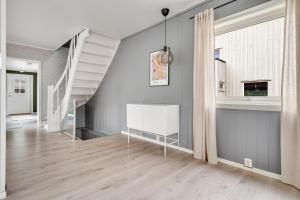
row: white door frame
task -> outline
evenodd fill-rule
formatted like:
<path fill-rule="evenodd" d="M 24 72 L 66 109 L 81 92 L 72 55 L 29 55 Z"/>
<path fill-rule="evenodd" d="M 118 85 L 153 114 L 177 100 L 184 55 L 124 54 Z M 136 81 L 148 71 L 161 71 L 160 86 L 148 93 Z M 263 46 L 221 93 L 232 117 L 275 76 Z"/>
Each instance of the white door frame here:
<path fill-rule="evenodd" d="M 35 60 L 26 59 L 22 58 L 12 57 L 8 57 L 6 58 L 20 60 L 33 63 L 37 63 L 38 64 L 37 79 L 37 128 L 41 127 L 42 126 L 41 113 L 41 61 Z"/>
<path fill-rule="evenodd" d="M 0 110 L 1 110 L 0 115 L 0 199 L 4 199 L 6 196 L 6 0 L 2 0 L 0 1 L 1 7 L 1 19 L 0 23 L 1 39 L 0 37 L 1 43 L 1 75 L 0 79 L 1 83 L 1 89 Z"/>

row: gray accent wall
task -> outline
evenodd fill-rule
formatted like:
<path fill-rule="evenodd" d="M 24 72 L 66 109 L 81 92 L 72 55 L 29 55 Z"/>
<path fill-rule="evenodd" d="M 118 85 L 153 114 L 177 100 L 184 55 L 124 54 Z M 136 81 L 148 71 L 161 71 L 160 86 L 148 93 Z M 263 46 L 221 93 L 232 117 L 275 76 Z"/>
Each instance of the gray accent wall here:
<path fill-rule="evenodd" d="M 176 16 L 168 20 L 167 43 L 170 46 L 175 58 L 174 62 L 170 67 L 170 86 L 149 87 L 149 53 L 162 48 L 163 42 L 163 28 L 162 24 L 151 27 L 122 41 L 114 59 L 105 77 L 93 98 L 88 102 L 86 120 L 87 126 L 94 131 L 109 134 L 118 134 L 122 130 L 126 130 L 126 104 L 131 103 L 139 103 L 150 104 L 154 103 L 176 104 L 180 104 L 180 146 L 191 150 L 193 146 L 192 127 L 193 93 L 193 20 L 189 20 L 190 17 L 207 8 L 214 7 L 222 4 L 228 1 L 222 0 L 212 0 L 191 10 Z M 276 173 L 280 173 L 280 112 L 249 111 L 218 109 L 217 114 L 217 126 L 218 156 L 225 159 L 240 163 L 242 163 L 245 157 L 253 159 L 253 163 L 254 167 Z M 239 0 L 220 9 L 216 10 L 216 19 L 218 19 L 267 1 L 265 0 Z"/>
<path fill-rule="evenodd" d="M 89 111 L 88 119 L 89 117 L 88 127 L 98 132 L 109 134 L 120 133 L 121 130 L 126 130 L 126 104 L 131 103 L 142 103 L 146 104 L 153 103 L 180 104 L 180 131 L 181 135 L 180 140 L 180 146 L 187 148 L 192 149 L 192 121 L 193 89 L 193 42 L 194 38 L 193 21 L 188 18 L 203 10 L 221 5 L 229 0 L 212 0 L 191 10 L 176 16 L 168 20 L 167 29 L 167 43 L 171 48 L 174 55 L 174 62 L 170 67 L 170 86 L 149 87 L 149 53 L 162 48 L 164 28 L 163 24 L 158 24 L 132 36 L 122 40 L 114 59 L 106 75 L 94 97 L 88 103 Z M 216 19 L 218 19 L 262 3 L 267 0 L 239 0 L 217 10 L 216 11 Z"/>
<path fill-rule="evenodd" d="M 217 121 L 217 139 L 218 157 L 243 164 L 244 162 L 244 158 L 249 158 L 253 160 L 253 167 L 279 174 L 281 173 L 280 146 L 280 112 L 258 111 L 237 110 L 225 109 L 217 109 L 216 115 Z"/>
<path fill-rule="evenodd" d="M 59 79 L 65 68 L 67 60 L 68 50 L 67 48 L 61 48 L 55 51 L 52 51 L 36 48 L 13 44 L 7 44 L 7 56 L 10 57 L 21 58 L 25 59 L 41 61 L 41 91 L 42 89 L 41 98 L 41 113 L 42 119 L 46 118 L 47 112 L 47 93 L 48 95 L 47 89 L 49 85 L 55 85 Z"/>

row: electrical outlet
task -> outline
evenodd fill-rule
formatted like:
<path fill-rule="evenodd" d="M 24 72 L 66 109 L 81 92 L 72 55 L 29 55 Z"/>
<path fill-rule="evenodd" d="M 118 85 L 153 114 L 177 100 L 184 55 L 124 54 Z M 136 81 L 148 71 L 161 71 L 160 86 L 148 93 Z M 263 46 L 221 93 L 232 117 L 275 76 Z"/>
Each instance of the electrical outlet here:
<path fill-rule="evenodd" d="M 246 158 L 244 160 L 244 166 L 250 168 L 252 168 L 252 159 Z"/>

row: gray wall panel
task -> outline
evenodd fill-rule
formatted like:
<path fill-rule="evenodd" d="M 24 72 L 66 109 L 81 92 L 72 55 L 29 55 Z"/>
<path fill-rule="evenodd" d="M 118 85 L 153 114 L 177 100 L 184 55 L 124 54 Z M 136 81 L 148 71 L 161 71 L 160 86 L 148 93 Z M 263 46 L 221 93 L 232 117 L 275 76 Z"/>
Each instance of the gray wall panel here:
<path fill-rule="evenodd" d="M 190 17 L 202 10 L 220 5 L 228 0 L 212 0 L 189 11 L 168 20 L 167 43 L 170 46 L 175 58 L 174 62 L 170 67 L 170 85 L 161 87 L 149 87 L 149 53 L 162 48 L 164 30 L 161 23 L 123 40 L 107 73 L 97 92 L 88 104 L 91 111 L 89 117 L 93 120 L 89 122 L 89 128 L 93 129 L 96 131 L 108 134 L 118 133 L 122 130 L 126 130 L 126 103 L 157 103 L 180 104 L 181 117 L 180 115 L 181 146 L 192 149 L 192 115 L 193 73 L 193 20 L 189 20 Z M 267 0 L 257 0 L 253 1 L 239 0 L 223 8 L 216 11 L 216 18 L 220 18 L 236 12 L 259 4 Z"/>
<path fill-rule="evenodd" d="M 114 134 L 126 129 L 126 104 L 131 103 L 155 103 L 180 104 L 180 124 L 181 140 L 180 146 L 191 149 L 193 144 L 192 133 L 193 77 L 193 20 L 187 19 L 200 11 L 207 8 L 214 7 L 228 1 L 224 0 L 212 0 L 191 10 L 171 18 L 168 22 L 167 43 L 170 46 L 175 58 L 174 62 L 170 67 L 170 85 L 159 87 L 149 87 L 149 53 L 161 48 L 163 44 L 163 28 L 162 24 L 156 25 L 127 38 L 122 41 L 108 72 L 93 98 L 88 103 L 88 127 L 98 132 L 109 134 Z M 280 172 L 279 125 L 280 117 L 279 113 L 268 112 L 229 110 L 217 111 L 218 156 L 222 158 L 241 163 L 245 157 L 252 158 L 255 167 L 278 173 Z M 216 11 L 216 19 L 220 18 L 259 4 L 267 0 L 239 0 L 231 4 Z"/>
<path fill-rule="evenodd" d="M 249 158 L 253 160 L 253 167 L 280 174 L 280 112 L 254 111 L 239 110 L 221 109 L 217 109 L 217 135 L 218 157 L 243 164 L 244 162 L 244 158 Z"/>
<path fill-rule="evenodd" d="M 281 172 L 281 155 L 280 130 L 281 130 L 280 121 L 281 117 L 280 114 L 274 114 L 270 116 L 270 132 L 268 142 L 269 140 L 269 167 L 270 171 L 277 172 L 277 173 Z"/>

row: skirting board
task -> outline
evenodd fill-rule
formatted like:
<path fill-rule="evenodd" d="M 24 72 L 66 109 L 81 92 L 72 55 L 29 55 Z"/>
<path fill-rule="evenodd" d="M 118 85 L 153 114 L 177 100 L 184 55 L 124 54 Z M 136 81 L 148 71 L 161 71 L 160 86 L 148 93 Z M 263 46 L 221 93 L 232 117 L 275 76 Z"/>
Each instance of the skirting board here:
<path fill-rule="evenodd" d="M 263 170 L 255 168 L 248 168 L 246 167 L 242 164 L 227 160 L 220 158 L 218 158 L 218 162 L 222 163 L 238 168 L 248 171 L 265 176 L 276 179 L 281 180 L 281 175 L 270 172 Z"/>
<path fill-rule="evenodd" d="M 133 134 L 131 134 L 130 137 L 131 137 L 139 139 L 153 143 L 160 145 L 162 145 L 163 147 L 164 143 L 159 141 L 158 141 L 148 138 Z M 192 150 L 185 148 L 172 145 L 168 144 L 167 143 L 167 147 L 168 147 L 179 150 L 180 151 L 185 152 L 191 154 L 193 154 L 193 150 Z M 125 131 L 121 131 L 121 134 L 128 135 L 128 132 Z"/>
<path fill-rule="evenodd" d="M 6 192 L 0 192 L 0 199 L 4 199 L 8 196 L 6 196 Z"/>
<path fill-rule="evenodd" d="M 227 160 L 220 158 L 218 158 L 218 162 L 222 163 L 238 168 L 248 171 L 265 176 L 276 179 L 281 180 L 281 175 L 270 172 L 263 170 L 255 168 L 248 168 L 246 167 L 242 164 L 235 162 Z M 165 144 L 162 142 L 158 141 L 144 137 L 138 135 L 132 134 L 129 136 L 131 137 L 139 139 L 153 143 L 158 144 L 163 146 Z M 166 145 L 169 147 L 184 152 L 191 154 L 193 154 L 193 150 L 188 149 L 172 145 Z M 121 134 L 128 135 L 128 132 L 125 131 L 121 131 Z"/>

